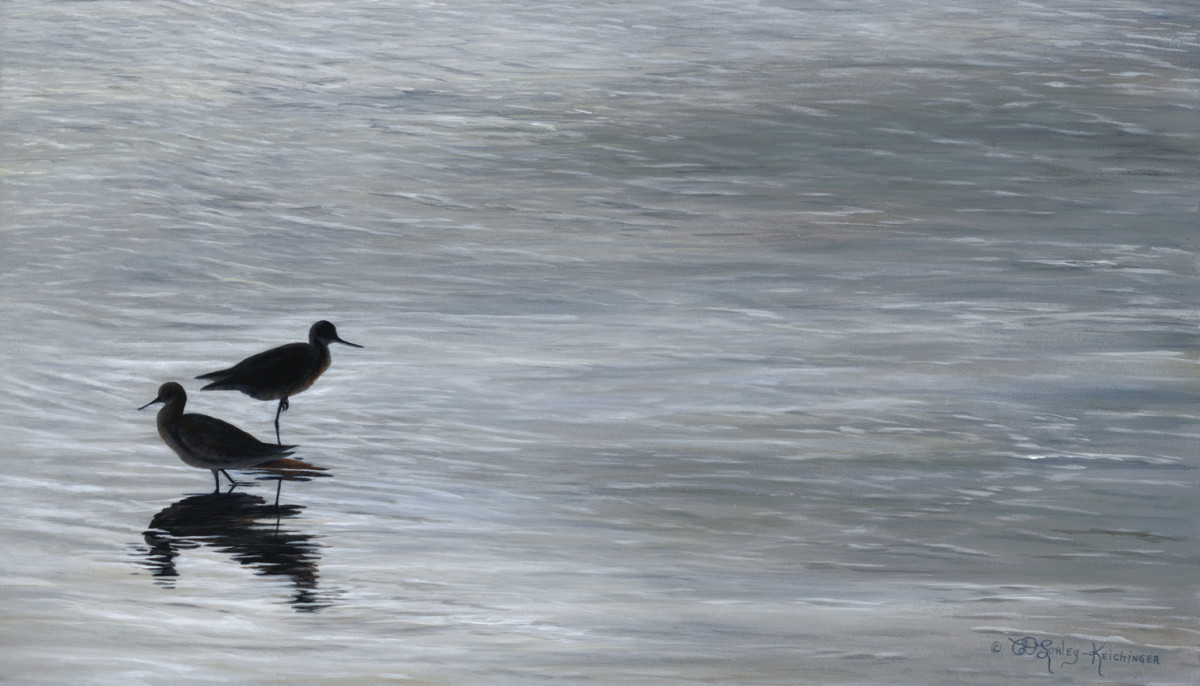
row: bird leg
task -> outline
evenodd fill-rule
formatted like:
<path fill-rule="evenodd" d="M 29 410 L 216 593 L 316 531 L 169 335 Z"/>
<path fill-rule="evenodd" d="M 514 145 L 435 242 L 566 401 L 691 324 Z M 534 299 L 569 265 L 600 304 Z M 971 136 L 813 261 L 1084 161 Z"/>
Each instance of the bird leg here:
<path fill-rule="evenodd" d="M 227 478 L 233 488 L 240 484 L 232 478 L 227 471 L 223 469 L 219 471 Z"/>
<path fill-rule="evenodd" d="M 280 399 L 275 420 L 275 426 L 277 437 L 277 444 L 282 445 L 280 436 L 279 419 L 282 412 L 287 410 L 289 406 L 288 398 L 286 397 Z"/>

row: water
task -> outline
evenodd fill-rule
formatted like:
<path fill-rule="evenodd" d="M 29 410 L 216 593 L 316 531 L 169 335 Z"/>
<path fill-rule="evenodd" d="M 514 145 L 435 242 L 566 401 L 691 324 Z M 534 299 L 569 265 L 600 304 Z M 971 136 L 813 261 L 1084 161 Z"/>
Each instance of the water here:
<path fill-rule="evenodd" d="M 0 5 L 3 203 L 0 260 L 4 534 L 0 682 L 15 684 L 743 683 L 990 684 L 1030 679 L 1195 684 L 1197 619 L 1198 168 L 1200 32 L 1191 2 L 1132 0 L 1111 3 L 753 2 L 558 3 L 506 2 L 9 2 Z M 283 437 L 331 477 L 284 484 L 278 512 L 269 481 L 213 499 L 210 474 L 184 466 L 156 437 L 152 411 L 136 412 L 166 379 L 186 384 L 190 410 L 216 415 L 268 439 L 275 405 L 228 393 L 200 393 L 192 377 L 304 335 L 322 317 L 363 350 L 334 346 L 332 369 L 282 416 Z"/>

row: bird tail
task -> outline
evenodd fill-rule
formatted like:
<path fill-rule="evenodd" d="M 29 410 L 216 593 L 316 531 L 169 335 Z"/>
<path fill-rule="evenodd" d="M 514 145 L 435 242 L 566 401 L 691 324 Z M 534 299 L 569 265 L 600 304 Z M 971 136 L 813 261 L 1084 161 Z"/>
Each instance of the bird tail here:
<path fill-rule="evenodd" d="M 229 370 L 221 370 L 194 377 L 197 379 L 211 381 L 206 385 L 199 390 L 241 390 L 241 384 L 230 385 Z"/>

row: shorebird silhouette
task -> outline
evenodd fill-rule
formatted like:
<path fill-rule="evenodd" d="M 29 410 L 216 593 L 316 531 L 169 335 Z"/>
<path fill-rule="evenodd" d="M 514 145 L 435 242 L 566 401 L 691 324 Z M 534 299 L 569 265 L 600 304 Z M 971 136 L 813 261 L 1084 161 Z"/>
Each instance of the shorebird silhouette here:
<path fill-rule="evenodd" d="M 250 356 L 232 367 L 198 376 L 195 378 L 212 381 L 200 390 L 227 390 L 240 391 L 256 399 L 265 401 L 279 400 L 275 421 L 277 442 L 281 443 L 279 424 L 280 414 L 289 408 L 289 397 L 308 389 L 330 366 L 329 344 L 335 342 L 354 347 L 364 347 L 341 339 L 332 323 L 322 320 L 311 325 L 308 343 L 298 342 L 284 345 Z"/>
<path fill-rule="evenodd" d="M 214 493 L 220 490 L 219 471 L 232 483 L 237 484 L 226 470 L 250 468 L 275 459 L 288 456 L 296 446 L 275 445 L 261 442 L 257 438 L 226 422 L 206 415 L 183 412 L 187 399 L 185 389 L 175 381 L 161 384 L 156 398 L 138 409 L 144 409 L 156 403 L 164 403 L 157 416 L 157 428 L 162 439 L 187 465 L 212 471 L 215 483 Z"/>

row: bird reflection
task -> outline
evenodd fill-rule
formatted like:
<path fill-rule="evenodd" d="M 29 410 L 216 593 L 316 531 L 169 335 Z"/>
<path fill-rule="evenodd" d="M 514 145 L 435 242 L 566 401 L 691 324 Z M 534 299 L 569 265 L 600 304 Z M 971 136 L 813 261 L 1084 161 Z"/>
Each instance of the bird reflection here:
<path fill-rule="evenodd" d="M 262 463 L 252 468 L 244 470 L 248 472 L 260 481 L 276 481 L 276 487 L 275 505 L 278 506 L 283 481 L 290 481 L 305 482 L 313 479 L 331 476 L 326 468 L 290 458 L 279 458 L 271 461 Z M 242 482 L 235 482 L 235 487 Z"/>
<path fill-rule="evenodd" d="M 281 521 L 298 516 L 304 507 L 296 505 L 272 505 L 262 498 L 248 494 L 228 492 L 189 496 L 172 504 L 155 515 L 144 535 L 148 548 L 146 565 L 160 585 L 173 589 L 177 576 L 176 559 L 182 551 L 207 545 L 221 552 L 230 554 L 234 560 L 255 570 L 258 575 L 289 577 L 294 591 L 291 602 L 296 611 L 313 612 L 329 605 L 318 592 L 318 546 L 311 536 L 281 527 Z"/>

